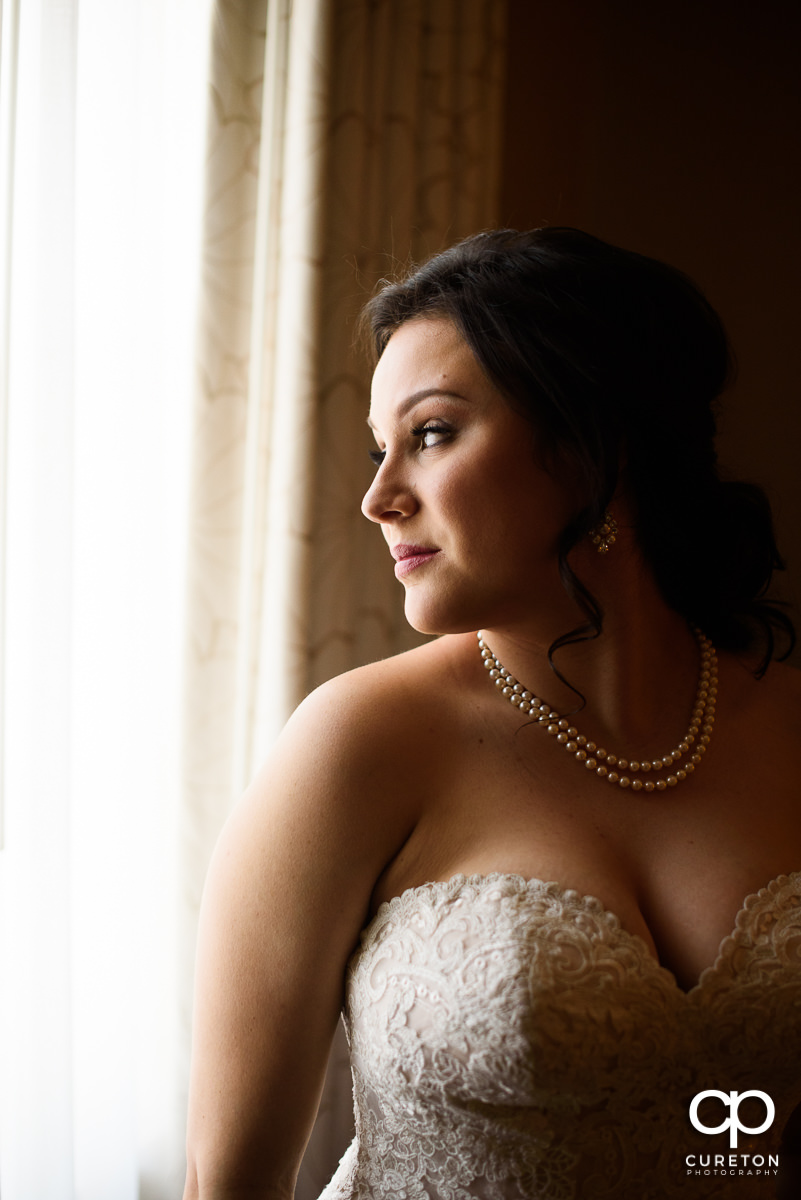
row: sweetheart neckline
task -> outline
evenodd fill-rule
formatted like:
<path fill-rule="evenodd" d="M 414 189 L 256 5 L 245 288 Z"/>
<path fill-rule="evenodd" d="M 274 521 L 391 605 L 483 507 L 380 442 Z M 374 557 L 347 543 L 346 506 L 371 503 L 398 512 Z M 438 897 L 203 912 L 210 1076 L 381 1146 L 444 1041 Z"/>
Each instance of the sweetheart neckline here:
<path fill-rule="evenodd" d="M 380 916 L 400 904 L 406 897 L 424 893 L 437 893 L 451 888 L 455 895 L 467 885 L 482 885 L 500 881 L 518 881 L 527 890 L 555 889 L 562 900 L 577 901 L 586 908 L 592 907 L 603 915 L 619 935 L 641 947 L 653 968 L 669 976 L 675 988 L 683 997 L 688 998 L 703 987 L 707 976 L 711 976 L 719 966 L 727 944 L 737 933 L 741 918 L 765 892 L 784 881 L 800 880 L 798 894 L 801 898 L 801 869 L 777 874 L 756 890 L 746 895 L 735 915 L 731 930 L 721 940 L 714 961 L 702 970 L 696 983 L 686 990 L 681 986 L 674 972 L 659 961 L 642 936 L 627 929 L 616 914 L 594 895 L 580 893 L 577 889 L 566 887 L 558 881 L 524 876 L 517 872 L 496 871 L 466 875 L 462 872 L 455 873 L 447 880 L 428 881 L 405 889 L 400 893 L 382 902 L 362 932 L 362 942 Z"/>

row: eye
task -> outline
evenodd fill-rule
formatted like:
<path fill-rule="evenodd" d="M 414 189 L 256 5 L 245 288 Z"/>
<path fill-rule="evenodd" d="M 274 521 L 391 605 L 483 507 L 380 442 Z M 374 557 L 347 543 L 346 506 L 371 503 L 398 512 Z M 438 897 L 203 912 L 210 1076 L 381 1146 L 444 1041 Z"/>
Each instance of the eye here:
<path fill-rule="evenodd" d="M 386 451 L 380 450 L 370 450 L 368 453 L 371 460 L 376 466 L 380 466 L 383 462 L 386 455 Z"/>
<path fill-rule="evenodd" d="M 442 443 L 450 434 L 451 430 L 445 426 L 434 424 L 428 424 L 412 430 L 413 436 L 421 439 L 423 448 L 427 449 L 432 448 Z"/>

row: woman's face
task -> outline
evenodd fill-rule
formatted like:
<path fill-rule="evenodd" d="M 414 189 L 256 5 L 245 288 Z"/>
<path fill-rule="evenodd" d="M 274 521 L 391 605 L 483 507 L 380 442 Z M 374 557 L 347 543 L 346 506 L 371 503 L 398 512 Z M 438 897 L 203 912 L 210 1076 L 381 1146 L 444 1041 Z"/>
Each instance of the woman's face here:
<path fill-rule="evenodd" d="M 406 588 L 406 617 L 414 628 L 427 633 L 453 633 L 554 620 L 565 609 L 566 597 L 558 574 L 557 539 L 576 506 L 575 490 L 546 471 L 537 461 L 534 428 L 512 408 L 487 377 L 453 323 L 445 318 L 409 320 L 393 334 L 377 366 L 373 379 L 370 421 L 379 449 L 377 475 L 363 502 L 362 512 L 380 525 L 395 560 L 395 572 Z"/>

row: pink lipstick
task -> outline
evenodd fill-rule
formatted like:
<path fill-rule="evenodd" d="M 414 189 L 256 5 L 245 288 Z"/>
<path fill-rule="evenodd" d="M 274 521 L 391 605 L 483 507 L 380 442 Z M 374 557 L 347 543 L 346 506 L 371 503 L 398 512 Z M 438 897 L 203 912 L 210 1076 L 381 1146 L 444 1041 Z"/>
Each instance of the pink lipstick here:
<path fill-rule="evenodd" d="M 399 544 L 390 550 L 396 561 L 395 574 L 399 580 L 432 559 L 439 551 L 439 549 L 415 545 Z"/>

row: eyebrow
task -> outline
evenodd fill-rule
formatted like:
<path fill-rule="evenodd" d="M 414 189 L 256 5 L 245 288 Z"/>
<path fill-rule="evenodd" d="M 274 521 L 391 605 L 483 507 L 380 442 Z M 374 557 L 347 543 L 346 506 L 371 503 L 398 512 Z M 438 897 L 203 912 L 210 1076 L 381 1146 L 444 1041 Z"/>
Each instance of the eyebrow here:
<path fill-rule="evenodd" d="M 403 418 L 408 412 L 412 408 L 420 401 L 433 396 L 443 398 L 466 399 L 461 394 L 434 387 L 421 389 L 407 396 L 400 404 L 395 415 L 399 419 Z M 372 430 L 376 429 L 368 414 L 367 423 Z"/>

